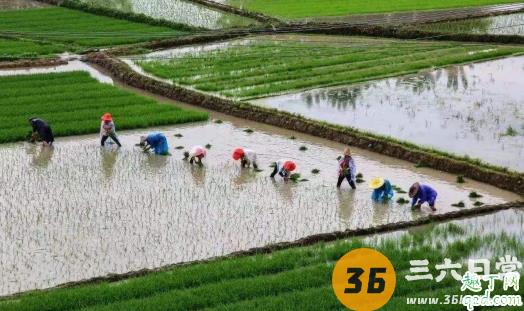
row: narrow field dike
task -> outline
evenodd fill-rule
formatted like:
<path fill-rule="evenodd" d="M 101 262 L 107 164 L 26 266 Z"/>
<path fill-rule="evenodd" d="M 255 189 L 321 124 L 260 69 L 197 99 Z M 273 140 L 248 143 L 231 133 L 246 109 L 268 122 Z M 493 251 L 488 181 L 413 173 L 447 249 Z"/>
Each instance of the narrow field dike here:
<path fill-rule="evenodd" d="M 228 97 L 239 99 L 247 99 L 290 92 L 296 90 L 335 85 L 355 83 L 390 76 L 401 75 L 435 67 L 482 60 L 524 52 L 524 48 L 516 46 L 501 46 L 485 44 L 468 44 L 452 42 L 405 41 L 357 37 L 281 35 L 283 36 L 262 36 L 254 39 L 233 41 L 223 47 L 200 52 L 187 53 L 159 58 L 151 57 L 139 58 L 135 61 L 144 71 L 164 79 L 168 79 L 179 85 L 192 87 L 202 91 L 215 93 Z"/>
<path fill-rule="evenodd" d="M 33 9 L 0 11 L 0 33 L 6 36 L 61 44 L 61 51 L 76 51 L 88 48 L 102 47 L 148 41 L 179 36 L 189 33 L 186 29 L 179 30 L 168 27 L 156 26 L 103 16 L 96 15 L 80 11 L 58 7 L 47 7 Z M 19 48 L 27 53 L 39 53 L 40 51 L 34 48 Z"/>
<path fill-rule="evenodd" d="M 0 117 L 0 143 L 24 140 L 30 129 L 27 119 L 37 116 L 49 122 L 55 135 L 60 136 L 74 135 L 97 132 L 100 126 L 99 119 L 102 114 L 109 111 L 118 119 L 118 129 L 142 128 L 153 126 L 199 121 L 207 119 L 207 113 L 183 110 L 172 105 L 159 104 L 153 100 L 98 82 L 83 71 L 82 72 L 58 73 L 0 77 L 0 105 L 2 113 Z"/>

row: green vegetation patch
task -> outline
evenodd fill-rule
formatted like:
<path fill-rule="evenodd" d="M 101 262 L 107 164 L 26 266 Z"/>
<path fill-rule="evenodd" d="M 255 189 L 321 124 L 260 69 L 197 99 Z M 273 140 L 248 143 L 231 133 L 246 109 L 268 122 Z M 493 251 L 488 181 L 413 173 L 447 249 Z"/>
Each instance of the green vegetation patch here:
<path fill-rule="evenodd" d="M 524 36 L 524 13 L 517 13 L 519 14 L 514 14 L 495 16 L 483 18 L 477 18 L 455 21 L 426 24 L 427 25 L 418 25 L 417 29 L 432 32 L 478 34 L 505 35 L 513 35 Z"/>
<path fill-rule="evenodd" d="M 359 14 L 395 12 L 422 10 L 427 10 L 470 7 L 477 6 L 520 2 L 515 0 L 449 0 L 431 1 L 409 0 L 398 0 L 394 1 L 386 0 L 330 0 L 328 5 L 325 1 L 311 0 L 275 0 L 271 1 L 263 0 L 228 0 L 228 3 L 249 10 L 263 13 L 272 16 L 293 19 L 298 19 L 308 17 L 333 16 L 339 16 Z"/>
<path fill-rule="evenodd" d="M 16 39 L 0 38 L 0 61 L 6 61 L 19 59 L 24 58 L 36 58 L 54 55 L 63 51 L 65 47 L 58 45 L 47 42 L 40 42 L 28 40 Z"/>
<path fill-rule="evenodd" d="M 185 55 L 166 60 L 145 60 L 137 62 L 145 71 L 162 78 L 171 80 L 179 85 L 190 86 L 202 91 L 217 93 L 224 96 L 241 99 L 255 98 L 303 89 L 361 82 L 368 80 L 410 73 L 439 66 L 482 60 L 508 55 L 524 51 L 524 47 L 501 46 L 485 44 L 465 44 L 446 42 L 431 42 L 388 40 L 357 37 L 291 36 L 290 40 L 285 41 L 265 37 L 261 37 L 249 44 L 232 42 L 228 48 Z"/>
<path fill-rule="evenodd" d="M 62 43 L 62 51 L 75 51 L 81 49 L 126 44 L 185 35 L 189 32 L 171 28 L 138 23 L 104 16 L 100 16 L 75 10 L 58 7 L 48 7 L 44 8 L 20 10 L 0 11 L 0 32 L 16 37 L 28 38 L 48 42 Z M 38 53 L 37 49 L 28 48 L 27 53 Z"/>
<path fill-rule="evenodd" d="M 343 240 L 327 244 L 322 243 L 311 246 L 293 248 L 268 254 L 213 261 L 206 263 L 184 266 L 118 282 L 104 282 L 70 288 L 64 288 L 24 295 L 11 300 L 0 302 L 0 309 L 7 311 L 56 310 L 194 310 L 343 310 L 331 288 L 331 274 L 335 262 L 347 252 L 359 247 L 373 247 L 385 254 L 392 262 L 397 274 L 397 283 L 394 296 L 384 310 L 398 310 L 406 307 L 406 297 L 438 297 L 444 300 L 444 294 L 460 294 L 461 283 L 457 281 L 448 273 L 440 282 L 427 280 L 407 282 L 405 276 L 410 274 L 410 260 L 428 259 L 429 273 L 435 276 L 440 275 L 434 266 L 443 263 L 445 258 L 451 259 L 453 263 L 462 263 L 463 268 L 456 272 L 464 273 L 468 258 L 486 258 L 495 263 L 499 255 L 511 254 L 521 259 L 524 255 L 524 246 L 520 237 L 501 233 L 488 233 L 480 226 L 478 231 L 459 222 L 415 228 L 404 233 L 382 236 L 382 238 Z M 457 305 L 410 306 L 409 310 L 457 310 Z M 498 283 L 495 293 L 501 294 L 502 286 Z M 520 278 L 520 287 L 524 286 L 524 278 Z"/>
<path fill-rule="evenodd" d="M 56 136 L 65 136 L 99 132 L 100 116 L 106 112 L 111 112 L 115 118 L 117 128 L 121 130 L 125 129 L 140 128 L 205 120 L 208 117 L 206 113 L 184 110 L 169 104 L 160 104 L 155 101 L 109 85 L 100 83 L 84 72 L 73 72 L 69 73 L 61 73 L 0 77 L 0 143 L 24 140 L 30 129 L 28 122 L 29 117 L 39 117 L 49 122 Z"/>

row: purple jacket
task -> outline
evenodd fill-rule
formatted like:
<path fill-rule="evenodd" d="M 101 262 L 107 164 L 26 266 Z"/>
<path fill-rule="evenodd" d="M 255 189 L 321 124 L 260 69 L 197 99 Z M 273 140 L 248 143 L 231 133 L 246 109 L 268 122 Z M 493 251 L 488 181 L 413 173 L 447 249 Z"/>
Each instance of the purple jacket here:
<path fill-rule="evenodd" d="M 413 197 L 412 202 L 412 206 L 419 204 L 423 204 L 426 202 L 428 202 L 430 206 L 434 206 L 437 195 L 437 193 L 434 189 L 429 186 L 421 184 L 418 193 Z"/>

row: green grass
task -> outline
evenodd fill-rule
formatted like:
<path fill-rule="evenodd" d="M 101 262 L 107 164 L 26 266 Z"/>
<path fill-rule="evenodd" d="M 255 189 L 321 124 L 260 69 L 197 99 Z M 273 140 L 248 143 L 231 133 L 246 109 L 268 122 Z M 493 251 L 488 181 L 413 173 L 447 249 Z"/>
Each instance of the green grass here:
<path fill-rule="evenodd" d="M 39 117 L 49 122 L 56 136 L 65 136 L 99 132 L 100 116 L 105 112 L 111 112 L 115 118 L 118 129 L 122 130 L 205 120 L 208 114 L 204 113 L 184 110 L 169 104 L 160 104 L 155 101 L 109 85 L 100 83 L 84 72 L 73 72 L 69 73 L 61 73 L 0 77 L 0 143 L 24 140 L 30 128 L 27 120 L 31 117 Z"/>
<path fill-rule="evenodd" d="M 0 61 L 6 61 L 18 59 L 23 58 L 36 58 L 55 55 L 56 54 L 64 51 L 64 47 L 60 45 L 53 44 L 48 42 L 37 42 L 29 40 L 11 39 L 4 38 L 0 38 Z"/>
<path fill-rule="evenodd" d="M 410 0 L 398 0 L 394 1 L 386 0 L 331 0 L 329 1 L 309 0 L 228 0 L 228 3 L 249 10 L 263 13 L 272 16 L 292 19 L 296 19 L 308 17 L 333 16 L 340 16 L 358 14 L 378 13 L 423 10 L 443 9 L 509 3 L 517 3 L 520 1 L 512 0 L 442 0 L 438 1 Z"/>
<path fill-rule="evenodd" d="M 439 275 L 433 265 L 442 263 L 444 258 L 449 258 L 466 266 L 469 256 L 476 258 L 486 250 L 493 252 L 492 266 L 500 254 L 512 254 L 521 259 L 524 255 L 524 245 L 519 236 L 509 236 L 503 233 L 498 234 L 486 233 L 481 225 L 477 230 L 454 223 L 425 226 L 379 242 L 355 239 L 278 251 L 271 254 L 212 261 L 207 263 L 184 266 L 118 282 L 103 282 L 69 288 L 26 294 L 11 300 L 0 301 L 0 309 L 5 311 L 88 310 L 193 310 L 199 309 L 214 310 L 326 310 L 343 309 L 331 290 L 331 275 L 334 263 L 348 251 L 361 247 L 373 247 L 385 254 L 392 262 L 397 274 L 397 285 L 393 298 L 384 310 L 397 310 L 406 306 L 406 297 L 439 297 L 444 300 L 444 294 L 460 294 L 460 283 L 448 276 L 442 282 L 430 281 L 407 282 L 404 277 L 409 274 L 410 260 L 428 258 L 431 275 Z M 427 306 L 413 307 L 408 310 L 442 310 L 444 306 L 440 305 L 433 308 Z M 520 284 L 524 286 L 524 277 Z"/>
<path fill-rule="evenodd" d="M 349 38 L 312 36 L 302 41 L 294 40 L 280 42 L 269 39 L 260 39 L 250 45 L 233 45 L 229 48 L 175 58 L 168 60 L 142 61 L 138 64 L 147 72 L 162 78 L 169 79 L 180 85 L 190 86 L 202 91 L 218 93 L 223 96 L 244 99 L 259 97 L 302 89 L 360 82 L 372 79 L 409 73 L 434 67 L 493 58 L 524 51 L 522 47 L 501 46 L 481 44 L 465 44 L 445 42 L 424 42 L 402 41 L 362 38 Z"/>
<path fill-rule="evenodd" d="M 79 11 L 58 7 L 47 7 L 45 8 L 18 10 L 0 11 L 0 33 L 7 34 L 49 42 L 60 43 L 63 51 L 74 51 L 87 48 L 103 47 L 124 44 L 133 43 L 183 35 L 189 32 L 166 27 L 148 25 L 109 17 L 96 15 Z M 37 53 L 38 49 L 27 48 L 26 53 Z"/>

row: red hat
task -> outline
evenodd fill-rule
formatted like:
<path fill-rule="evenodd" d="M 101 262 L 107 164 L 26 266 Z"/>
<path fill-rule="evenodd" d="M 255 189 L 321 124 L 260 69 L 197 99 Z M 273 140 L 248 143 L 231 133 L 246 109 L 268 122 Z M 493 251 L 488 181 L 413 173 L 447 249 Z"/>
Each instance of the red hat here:
<path fill-rule="evenodd" d="M 283 166 L 285 170 L 290 172 L 294 170 L 295 170 L 296 166 L 296 164 L 294 162 L 290 161 L 286 161 Z"/>
<path fill-rule="evenodd" d="M 101 118 L 101 120 L 106 121 L 112 121 L 112 115 L 109 113 L 105 113 Z"/>
<path fill-rule="evenodd" d="M 234 160 L 238 160 L 242 158 L 245 154 L 243 149 L 241 148 L 236 148 L 235 150 L 234 148 L 233 154 L 232 156 Z"/>

